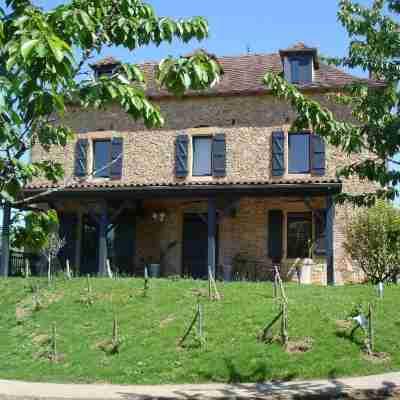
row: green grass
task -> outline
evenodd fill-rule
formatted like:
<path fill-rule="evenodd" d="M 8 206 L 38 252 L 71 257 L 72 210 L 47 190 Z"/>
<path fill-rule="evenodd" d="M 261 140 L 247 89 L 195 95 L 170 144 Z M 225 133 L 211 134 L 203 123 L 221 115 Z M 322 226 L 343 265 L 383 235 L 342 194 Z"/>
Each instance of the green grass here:
<path fill-rule="evenodd" d="M 94 304 L 88 307 L 80 302 L 81 295 L 86 291 L 86 279 L 60 280 L 49 290 L 41 280 L 44 308 L 27 315 L 18 323 L 16 319 L 16 307 L 32 309 L 32 294 L 29 289 L 30 284 L 23 279 L 0 280 L 0 379 L 18 379 L 57 382 L 104 382 L 126 384 L 146 384 L 251 381 L 349 376 L 370 374 L 400 369 L 400 344 L 399 340 L 400 322 L 400 287 L 386 287 L 384 300 L 377 300 L 373 286 L 324 287 L 287 285 L 286 289 L 289 300 L 289 334 L 291 338 L 313 337 L 314 343 L 312 350 L 301 354 L 289 354 L 277 343 L 267 345 L 259 342 L 257 336 L 264 325 L 278 313 L 278 304 L 272 297 L 272 285 L 265 283 L 244 283 L 218 284 L 223 297 L 222 301 L 216 302 L 203 298 L 205 323 L 206 347 L 202 349 L 194 346 L 195 341 L 190 338 L 188 348 L 178 348 L 177 343 L 185 331 L 194 314 L 197 299 L 193 289 L 207 288 L 207 282 L 187 280 L 152 280 L 148 298 L 142 295 L 143 279 L 92 279 L 93 292 L 97 296 Z M 376 351 L 389 353 L 391 360 L 385 363 L 373 363 L 365 359 L 361 350 L 362 335 L 358 334 L 355 342 L 337 335 L 335 320 L 344 319 L 357 302 L 366 305 L 370 300 L 375 304 Z M 47 347 L 34 342 L 38 335 L 50 334 L 53 321 L 57 324 L 59 352 L 65 356 L 62 363 L 53 363 L 38 355 Z M 110 356 L 97 348 L 96 344 L 111 337 L 114 311 L 120 322 L 120 332 L 124 339 L 120 354 Z"/>

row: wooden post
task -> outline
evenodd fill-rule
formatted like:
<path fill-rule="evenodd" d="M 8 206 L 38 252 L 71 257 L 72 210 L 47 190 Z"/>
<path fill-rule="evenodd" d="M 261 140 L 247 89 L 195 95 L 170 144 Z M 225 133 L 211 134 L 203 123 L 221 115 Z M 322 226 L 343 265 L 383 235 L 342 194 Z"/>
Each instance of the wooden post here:
<path fill-rule="evenodd" d="M 9 273 L 10 246 L 9 245 L 9 232 L 11 220 L 11 209 L 9 204 L 5 203 L 3 210 L 3 215 L 2 238 L 2 248 L 1 253 L 0 272 L 0 276 L 4 277 L 8 277 Z"/>
<path fill-rule="evenodd" d="M 81 265 L 82 243 L 83 221 L 83 216 L 82 211 L 78 211 L 77 218 L 77 225 L 75 248 L 75 258 L 73 268 L 74 266 L 75 275 L 79 274 L 79 273 L 81 269 Z"/>
<path fill-rule="evenodd" d="M 370 302 L 369 304 L 368 323 L 368 336 L 369 348 L 368 350 L 370 354 L 372 354 L 374 346 L 373 333 L 373 328 L 372 311 L 372 307 Z"/>
<path fill-rule="evenodd" d="M 57 359 L 57 337 L 56 339 L 57 332 L 56 327 L 56 323 L 54 322 L 52 326 L 52 357 L 55 362 Z"/>
<path fill-rule="evenodd" d="M 215 239 L 216 235 L 216 202 L 215 198 L 208 198 L 208 220 L 207 218 L 208 225 L 208 266 L 210 267 L 213 277 L 215 277 L 216 267 L 216 243 Z"/>
<path fill-rule="evenodd" d="M 285 348 L 287 347 L 288 341 L 288 317 L 287 308 L 287 304 L 283 299 L 282 304 L 282 310 L 281 329 L 281 333 L 282 343 Z"/>
<path fill-rule="evenodd" d="M 335 208 L 335 204 L 331 195 L 326 198 L 327 205 L 326 214 L 326 247 L 327 269 L 327 282 L 330 286 L 335 284 L 334 261 L 334 228 Z"/>
<path fill-rule="evenodd" d="M 100 216 L 99 223 L 99 246 L 98 269 L 98 275 L 103 277 L 107 276 L 107 267 L 106 263 L 107 257 L 107 232 L 108 220 L 107 211 L 106 207 L 104 207 Z"/>

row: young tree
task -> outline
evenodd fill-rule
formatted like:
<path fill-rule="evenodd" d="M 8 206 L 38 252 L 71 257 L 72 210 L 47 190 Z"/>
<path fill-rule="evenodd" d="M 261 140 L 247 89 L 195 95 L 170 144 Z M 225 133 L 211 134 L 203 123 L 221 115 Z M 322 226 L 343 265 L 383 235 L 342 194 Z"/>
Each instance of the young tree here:
<path fill-rule="evenodd" d="M 52 231 L 48 236 L 46 244 L 43 250 L 45 255 L 47 259 L 48 267 L 48 283 L 50 284 L 51 280 L 52 268 L 52 262 L 57 256 L 60 250 L 65 246 L 66 242 L 65 238 L 60 238 L 60 237 L 57 231 Z"/>
<path fill-rule="evenodd" d="M 22 157 L 37 143 L 47 149 L 54 145 L 64 146 L 73 135 L 72 131 L 61 123 L 54 124 L 55 116 L 63 117 L 68 103 L 75 103 L 82 108 L 103 107 L 112 102 L 118 104 L 134 119 L 142 118 L 148 127 L 157 127 L 164 123 L 159 109 L 146 98 L 144 73 L 135 65 L 122 62 L 120 72 L 110 77 L 92 78 L 86 70 L 88 60 L 108 46 L 121 46 L 133 51 L 137 48 L 152 44 L 158 45 L 177 39 L 186 43 L 193 39 L 202 40 L 208 36 L 208 26 L 206 20 L 200 17 L 176 21 L 170 18 L 157 16 L 152 6 L 140 0 L 72 0 L 49 11 L 44 11 L 29 0 L 6 0 L 6 9 L 0 7 L 0 152 L 0 198 L 12 204 L 21 193 L 21 188 L 35 177 L 43 177 L 54 182 L 63 177 L 62 165 L 51 161 L 24 162 Z M 204 89 L 216 82 L 221 71 L 218 62 L 200 51 L 187 58 L 175 59 L 168 57 L 159 64 L 156 73 L 160 85 L 177 94 L 181 94 L 188 89 Z"/>
<path fill-rule="evenodd" d="M 373 283 L 384 282 L 390 280 L 395 280 L 400 273 L 400 210 L 382 201 L 378 201 L 376 205 L 368 209 L 364 208 L 359 210 L 357 214 L 347 227 L 345 246 L 350 256 L 354 259 L 365 274 L 368 280 Z"/>
<path fill-rule="evenodd" d="M 371 204 L 377 196 L 392 199 L 399 192 L 395 187 L 400 181 L 400 171 L 390 170 L 387 166 L 387 161 L 400 165 L 394 158 L 400 149 L 400 115 L 396 111 L 399 104 L 400 94 L 398 83 L 400 78 L 400 25 L 397 18 L 400 13 L 400 0 L 374 0 L 371 7 L 365 7 L 351 0 L 340 0 L 338 18 L 347 31 L 350 39 L 348 54 L 342 58 L 326 60 L 334 65 L 351 68 L 360 68 L 383 83 L 377 87 L 372 87 L 361 81 L 346 88 L 331 98 L 340 104 L 348 106 L 352 109 L 354 123 L 337 120 L 333 113 L 302 93 L 277 74 L 267 73 L 264 80 L 274 95 L 289 102 L 299 115 L 293 125 L 293 129 L 307 129 L 311 126 L 315 132 L 325 138 L 332 144 L 341 148 L 348 154 L 353 154 L 367 151 L 373 156 L 342 168 L 340 175 L 346 177 L 353 175 L 379 184 L 380 188 L 373 194 L 364 193 L 356 196 L 343 195 L 342 199 L 349 199 L 358 204 Z"/>
<path fill-rule="evenodd" d="M 44 178 L 55 183 L 64 177 L 62 164 L 52 161 L 26 162 L 24 157 L 36 143 L 48 151 L 52 145 L 65 146 L 74 133 L 68 126 L 63 125 L 62 118 L 69 104 L 73 103 L 83 109 L 104 107 L 111 103 L 117 104 L 134 119 L 143 119 L 147 127 L 160 127 L 164 121 L 159 109 L 146 98 L 144 73 L 134 64 L 122 63 L 120 69 L 110 77 L 95 77 L 88 72 L 88 61 L 106 47 L 119 46 L 133 51 L 144 46 L 179 40 L 186 43 L 194 39 L 201 40 L 208 37 L 208 22 L 202 17 L 176 20 L 157 16 L 152 6 L 140 0 L 70 0 L 48 11 L 44 11 L 30 0 L 5 0 L 5 7 L 0 5 L 0 204 L 13 207 L 20 206 L 24 201 L 21 189 L 34 178 Z M 161 61 L 155 72 L 159 84 L 178 96 L 188 89 L 201 90 L 211 86 L 217 82 L 222 71 L 217 61 L 202 51 L 198 51 L 191 56 L 177 59 L 169 57 Z"/>

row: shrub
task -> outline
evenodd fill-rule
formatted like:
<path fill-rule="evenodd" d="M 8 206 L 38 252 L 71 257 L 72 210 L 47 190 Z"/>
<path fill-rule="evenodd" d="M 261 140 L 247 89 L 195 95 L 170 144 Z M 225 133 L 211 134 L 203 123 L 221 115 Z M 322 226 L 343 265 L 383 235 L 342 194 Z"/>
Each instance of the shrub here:
<path fill-rule="evenodd" d="M 400 272 L 400 210 L 388 203 L 379 200 L 374 207 L 360 209 L 356 215 L 347 227 L 345 247 L 349 254 L 358 264 L 365 274 L 368 280 L 373 283 L 384 282 L 390 280 L 394 280 Z"/>

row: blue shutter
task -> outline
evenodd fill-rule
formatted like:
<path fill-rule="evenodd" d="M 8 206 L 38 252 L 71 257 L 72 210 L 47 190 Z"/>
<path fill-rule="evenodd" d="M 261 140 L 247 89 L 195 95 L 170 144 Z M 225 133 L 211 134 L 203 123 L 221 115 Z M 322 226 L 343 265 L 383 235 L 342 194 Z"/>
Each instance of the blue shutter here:
<path fill-rule="evenodd" d="M 325 143 L 323 138 L 315 134 L 311 134 L 311 173 L 315 175 L 323 176 L 325 173 L 325 166 L 326 162 L 325 151 Z"/>
<path fill-rule="evenodd" d="M 213 139 L 212 148 L 212 162 L 213 176 L 218 177 L 222 177 L 226 176 L 226 145 L 225 134 L 221 133 L 214 135 Z"/>
<path fill-rule="evenodd" d="M 177 135 L 176 144 L 176 153 L 175 168 L 177 177 L 186 177 L 188 174 L 188 141 L 189 143 L 188 135 L 184 134 Z"/>
<path fill-rule="evenodd" d="M 117 180 L 121 179 L 122 175 L 123 157 L 123 139 L 121 138 L 113 138 L 111 142 L 111 172 L 110 176 L 112 180 Z"/>
<path fill-rule="evenodd" d="M 75 175 L 81 177 L 87 175 L 87 154 L 88 140 L 86 139 L 78 139 L 76 143 L 75 154 Z"/>
<path fill-rule="evenodd" d="M 299 82 L 302 83 L 308 83 L 312 82 L 312 56 L 304 56 L 298 59 L 299 78 Z"/>
<path fill-rule="evenodd" d="M 293 58 L 290 60 L 291 70 L 291 83 L 299 83 L 300 81 L 300 70 L 299 61 L 297 58 Z"/>
<path fill-rule="evenodd" d="M 270 210 L 268 216 L 268 254 L 271 259 L 275 261 L 281 261 L 283 254 L 283 212 L 280 210 Z"/>
<path fill-rule="evenodd" d="M 277 131 L 272 133 L 272 176 L 283 176 L 285 168 L 284 153 L 284 131 Z"/>

